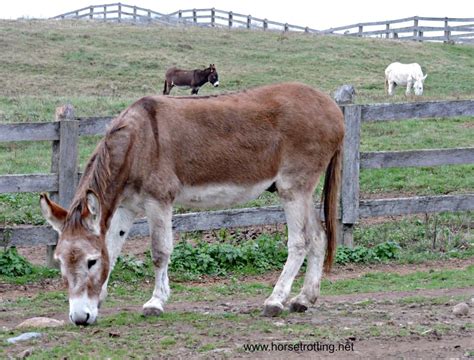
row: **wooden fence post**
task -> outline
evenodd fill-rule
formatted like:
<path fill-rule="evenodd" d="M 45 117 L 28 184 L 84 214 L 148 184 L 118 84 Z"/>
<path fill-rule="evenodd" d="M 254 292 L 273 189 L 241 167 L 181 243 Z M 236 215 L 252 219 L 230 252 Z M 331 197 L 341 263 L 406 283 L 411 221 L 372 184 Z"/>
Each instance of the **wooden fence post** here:
<path fill-rule="evenodd" d="M 118 20 L 119 24 L 121 22 L 122 10 L 121 3 L 119 3 L 118 6 Z"/>
<path fill-rule="evenodd" d="M 211 11 L 211 26 L 214 27 L 215 27 L 215 8 L 212 8 Z"/>
<path fill-rule="evenodd" d="M 137 20 L 137 10 L 136 6 L 133 6 L 133 21 L 136 22 Z"/>
<path fill-rule="evenodd" d="M 89 18 L 92 19 L 93 19 L 94 8 L 92 5 L 90 8 Z"/>
<path fill-rule="evenodd" d="M 418 27 L 419 21 L 417 16 L 415 16 L 414 19 L 414 26 L 413 35 L 415 42 L 418 35 Z"/>
<path fill-rule="evenodd" d="M 263 21 L 263 29 L 264 31 L 268 29 L 268 21 L 269 20 L 265 19 Z"/>
<path fill-rule="evenodd" d="M 363 33 L 363 27 L 364 26 L 360 25 L 358 27 L 358 36 L 361 37 L 362 37 Z"/>
<path fill-rule="evenodd" d="M 251 29 L 251 15 L 248 15 L 247 18 L 247 29 Z"/>
<path fill-rule="evenodd" d="M 449 18 L 445 17 L 444 24 L 444 29 L 445 27 L 444 34 L 445 38 L 444 43 L 448 43 L 450 39 L 450 32 L 448 24 L 448 19 Z"/>
<path fill-rule="evenodd" d="M 196 9 L 193 9 L 192 13 L 193 15 L 193 23 L 196 24 L 197 24 L 197 13 Z"/>
<path fill-rule="evenodd" d="M 77 183 L 78 141 L 79 137 L 78 128 L 78 122 L 75 118 L 73 106 L 69 104 L 56 109 L 56 116 L 55 121 L 59 121 L 59 131 L 60 139 L 52 142 L 52 159 L 51 172 L 57 174 L 59 187 L 58 192 L 51 194 L 52 199 L 60 204 L 63 208 L 68 208 L 74 196 Z M 47 246 L 47 255 L 46 262 L 48 267 L 57 267 L 53 257 L 56 245 Z"/>
<path fill-rule="evenodd" d="M 104 13 L 103 17 L 104 21 L 106 20 L 107 16 L 107 7 L 108 6 L 104 5 Z"/>
<path fill-rule="evenodd" d="M 386 38 L 388 39 L 390 36 L 390 31 L 389 33 L 390 27 L 390 23 L 387 23 L 386 26 Z"/>
<path fill-rule="evenodd" d="M 342 167 L 341 196 L 341 230 L 339 239 L 341 244 L 349 247 L 353 247 L 353 231 L 354 225 L 357 221 L 359 216 L 359 187 L 360 165 L 360 150 L 361 106 L 355 105 L 344 106 L 345 134 Z"/>
<path fill-rule="evenodd" d="M 228 17 L 228 27 L 231 28 L 232 28 L 233 24 L 233 15 L 232 11 L 230 11 Z"/>

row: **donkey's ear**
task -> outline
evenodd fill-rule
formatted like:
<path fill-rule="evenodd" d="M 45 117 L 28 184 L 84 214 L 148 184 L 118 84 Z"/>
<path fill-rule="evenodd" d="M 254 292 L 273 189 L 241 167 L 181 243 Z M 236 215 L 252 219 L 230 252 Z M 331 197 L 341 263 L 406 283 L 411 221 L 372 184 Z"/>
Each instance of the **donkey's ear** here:
<path fill-rule="evenodd" d="M 86 200 L 87 212 L 84 216 L 84 220 L 88 228 L 96 235 L 100 235 L 101 210 L 100 203 L 99 199 L 97 195 L 94 191 L 89 189 L 86 193 Z"/>
<path fill-rule="evenodd" d="M 40 196 L 40 207 L 43 215 L 50 225 L 59 233 L 61 233 L 67 215 L 67 211 L 59 205 L 54 202 L 50 200 L 46 193 L 42 193 Z"/>
<path fill-rule="evenodd" d="M 427 74 L 422 78 L 422 82 L 423 81 L 427 78 L 428 74 Z"/>

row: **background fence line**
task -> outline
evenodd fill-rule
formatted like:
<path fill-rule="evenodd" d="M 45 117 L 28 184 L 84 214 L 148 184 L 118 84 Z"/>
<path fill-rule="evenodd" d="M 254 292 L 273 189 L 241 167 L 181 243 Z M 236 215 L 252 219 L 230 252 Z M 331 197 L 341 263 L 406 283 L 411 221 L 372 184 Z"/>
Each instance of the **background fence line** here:
<path fill-rule="evenodd" d="M 175 26 L 180 25 L 235 28 L 257 30 L 294 31 L 315 34 L 356 36 L 361 37 L 377 37 L 418 41 L 434 41 L 468 43 L 474 43 L 474 18 L 423 17 L 417 16 L 399 19 L 360 23 L 320 30 L 286 23 L 282 23 L 238 13 L 211 8 L 179 10 L 169 14 L 160 13 L 149 9 L 118 3 L 94 5 L 59 15 L 51 19 L 83 19 L 109 21 L 130 21 L 142 23 L 158 22 L 162 24 Z"/>
<path fill-rule="evenodd" d="M 461 100 L 412 103 L 357 105 L 341 105 L 344 115 L 346 130 L 343 156 L 340 215 L 341 225 L 340 243 L 352 247 L 352 233 L 354 225 L 361 219 L 374 217 L 450 211 L 461 211 L 474 210 L 474 194 L 427 196 L 382 199 L 360 200 L 359 179 L 360 169 L 399 167 L 430 166 L 457 164 L 474 164 L 474 148 L 434 149 L 425 150 L 360 152 L 360 132 L 362 123 L 372 121 L 388 121 L 408 119 L 443 118 L 466 116 L 474 116 L 474 100 Z M 63 117 L 60 110 L 55 122 L 43 123 L 34 123 L 0 124 L 0 142 L 29 141 L 52 141 L 52 165 L 50 174 L 6 175 L 0 176 L 0 193 L 25 192 L 52 192 L 56 200 L 65 208 L 69 205 L 81 174 L 77 168 L 78 160 L 77 146 L 80 136 L 93 135 L 103 135 L 112 117 L 76 118 L 71 110 Z M 173 226 L 175 231 L 190 231 L 284 223 L 285 219 L 281 206 L 200 212 L 174 215 Z M 48 251 L 50 264 L 52 263 L 52 247 L 57 241 L 56 232 L 49 226 L 20 225 L 11 227 L 0 228 L 0 246 L 18 246 L 43 245 L 50 246 Z M 130 235 L 148 235 L 148 227 L 144 219 L 139 219 L 133 226 Z M 66 105 L 59 109 L 69 109 Z M 319 209 L 321 204 L 314 204 Z"/>

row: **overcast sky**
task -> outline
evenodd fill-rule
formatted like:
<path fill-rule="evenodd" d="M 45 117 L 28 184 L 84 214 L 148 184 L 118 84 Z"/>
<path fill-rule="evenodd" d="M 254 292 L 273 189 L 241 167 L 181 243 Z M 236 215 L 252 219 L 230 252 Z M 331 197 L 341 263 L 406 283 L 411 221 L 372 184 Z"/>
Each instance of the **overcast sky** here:
<path fill-rule="evenodd" d="M 310 0 L 293 0 L 289 1 L 277 0 L 172 0 L 165 1 L 155 0 L 123 0 L 122 3 L 148 8 L 163 13 L 169 13 L 180 9 L 203 8 L 212 8 L 246 14 L 261 18 L 303 26 L 307 26 L 320 30 L 328 28 L 361 22 L 378 21 L 414 16 L 441 17 L 467 17 L 474 18 L 474 0 L 452 0 L 447 2 L 434 0 L 397 0 L 393 1 L 381 0 L 328 0 L 324 1 Z M 9 19 L 15 19 L 20 17 L 41 18 L 47 18 L 94 4 L 98 5 L 115 2 L 111 0 L 102 0 L 98 1 L 90 0 L 8 0 L 1 2 L 0 11 L 0 18 Z"/>

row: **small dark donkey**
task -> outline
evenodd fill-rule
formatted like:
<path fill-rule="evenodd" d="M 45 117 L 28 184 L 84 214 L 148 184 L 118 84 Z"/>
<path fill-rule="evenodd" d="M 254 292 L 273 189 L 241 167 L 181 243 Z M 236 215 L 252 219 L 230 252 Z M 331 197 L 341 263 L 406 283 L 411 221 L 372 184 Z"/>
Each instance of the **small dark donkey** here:
<path fill-rule="evenodd" d="M 209 82 L 215 87 L 219 86 L 218 74 L 214 64 L 210 64 L 208 68 L 201 70 L 202 69 L 188 70 L 184 70 L 173 67 L 167 70 L 163 93 L 165 95 L 169 95 L 171 90 L 175 86 L 185 89 L 192 88 L 191 94 L 198 94 L 199 89 L 207 82 Z"/>

